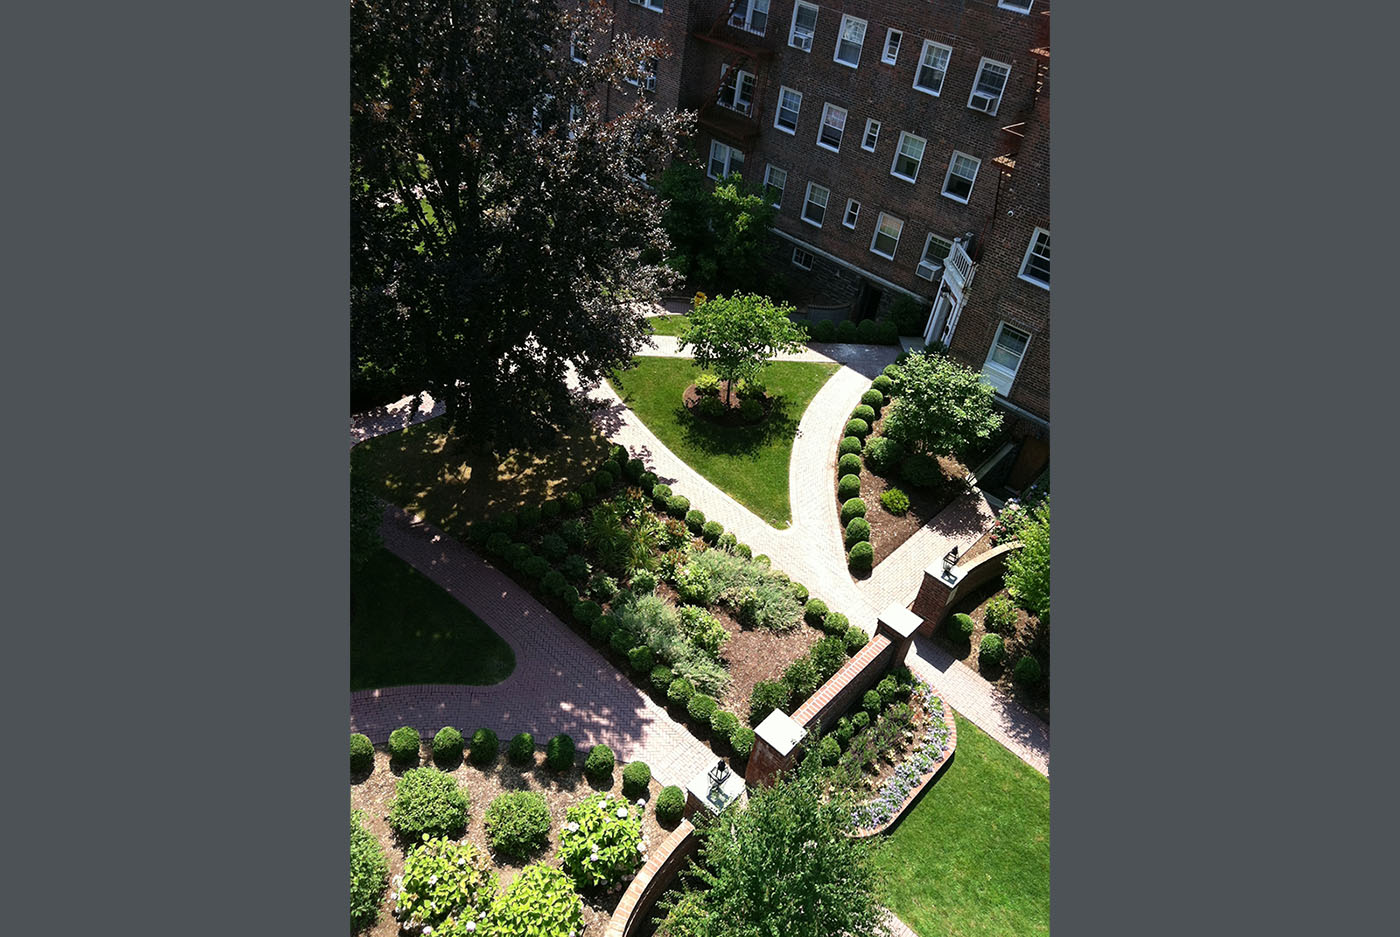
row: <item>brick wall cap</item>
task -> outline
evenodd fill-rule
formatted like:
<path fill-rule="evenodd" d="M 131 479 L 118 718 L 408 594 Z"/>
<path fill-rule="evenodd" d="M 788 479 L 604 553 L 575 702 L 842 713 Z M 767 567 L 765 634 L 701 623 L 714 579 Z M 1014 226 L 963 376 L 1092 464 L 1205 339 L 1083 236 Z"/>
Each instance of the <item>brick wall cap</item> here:
<path fill-rule="evenodd" d="M 878 618 L 877 629 L 886 628 L 900 638 L 907 638 L 913 635 L 922 622 L 922 618 L 899 603 L 894 603 L 881 612 Z"/>
<path fill-rule="evenodd" d="M 755 731 L 756 736 L 764 741 L 779 755 L 785 757 L 789 755 L 806 734 L 806 730 L 787 714 L 775 709 L 760 724 Z"/>

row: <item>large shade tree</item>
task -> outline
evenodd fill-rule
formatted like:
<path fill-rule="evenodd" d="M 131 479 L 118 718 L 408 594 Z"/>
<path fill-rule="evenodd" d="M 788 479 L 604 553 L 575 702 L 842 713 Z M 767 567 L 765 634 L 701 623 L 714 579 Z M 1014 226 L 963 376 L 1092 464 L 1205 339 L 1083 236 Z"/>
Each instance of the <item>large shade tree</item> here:
<path fill-rule="evenodd" d="M 912 451 L 928 454 L 950 453 L 958 456 L 989 437 L 1001 425 L 1003 416 L 994 409 L 995 389 L 976 371 L 945 355 L 919 354 L 910 356 L 899 368 L 895 380 L 897 396 L 885 421 L 883 433 Z"/>
<path fill-rule="evenodd" d="M 694 306 L 688 327 L 679 338 L 678 347 L 682 350 L 692 348 L 696 366 L 712 370 L 728 383 L 726 397 L 732 391 L 734 382 L 741 379 L 753 380 L 772 357 L 779 353 L 800 351 L 807 337 L 805 329 L 792 321 L 788 316 L 796 310 L 789 304 L 775 305 L 770 298 L 753 294 L 736 294 L 705 299 Z"/>
<path fill-rule="evenodd" d="M 668 272 L 642 258 L 666 247 L 659 200 L 634 180 L 658 169 L 673 152 L 686 118 L 639 101 L 623 116 L 604 122 L 594 92 L 636 75 L 641 63 L 666 54 L 659 42 L 610 35 L 606 6 L 596 1 L 577 11 L 550 0 L 499 3 L 482 0 L 352 0 L 351 89 L 352 352 L 357 370 L 393 374 L 397 385 L 427 390 L 445 405 L 457 431 L 509 448 L 550 433 L 570 404 L 565 381 L 571 366 L 587 384 L 626 364 L 645 339 L 640 301 L 657 298 Z"/>

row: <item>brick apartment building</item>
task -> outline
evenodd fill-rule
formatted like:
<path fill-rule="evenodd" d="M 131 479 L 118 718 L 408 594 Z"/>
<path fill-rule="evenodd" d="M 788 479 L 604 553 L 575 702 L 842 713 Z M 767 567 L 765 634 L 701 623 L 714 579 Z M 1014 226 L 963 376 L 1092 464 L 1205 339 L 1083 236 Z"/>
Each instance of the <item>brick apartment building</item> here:
<path fill-rule="evenodd" d="M 615 32 L 662 38 L 672 51 L 630 90 L 606 89 L 605 112 L 621 113 L 642 93 L 656 105 L 698 112 L 698 146 L 713 179 L 735 171 L 763 185 L 778 207 L 773 256 L 801 294 L 824 304 L 849 304 L 853 319 L 885 314 L 900 294 L 914 297 L 929 310 L 924 339 L 945 342 L 954 356 L 982 370 L 1018 428 L 1017 435 L 1047 436 L 1049 413 L 1049 0 L 611 0 Z"/>

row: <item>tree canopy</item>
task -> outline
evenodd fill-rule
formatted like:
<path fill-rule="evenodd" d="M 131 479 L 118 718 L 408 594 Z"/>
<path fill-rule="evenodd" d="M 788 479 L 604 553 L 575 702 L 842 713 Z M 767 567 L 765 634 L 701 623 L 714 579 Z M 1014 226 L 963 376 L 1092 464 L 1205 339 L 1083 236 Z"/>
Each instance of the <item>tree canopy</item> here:
<path fill-rule="evenodd" d="M 1050 611 L 1050 563 L 1049 530 L 1050 510 L 1048 500 L 1033 511 L 1029 520 L 1019 528 L 1017 536 L 1023 545 L 1021 549 L 1008 555 L 1006 562 L 1005 585 L 1018 606 L 1037 616 L 1042 625 L 1048 626 Z"/>
<path fill-rule="evenodd" d="M 942 453 L 961 454 L 980 440 L 984 440 L 1001 425 L 1002 415 L 994 410 L 995 389 L 978 372 L 945 355 L 917 353 L 898 366 L 899 373 L 895 380 L 896 397 L 884 425 L 883 434 L 901 443 L 909 450 L 931 455 Z"/>
<path fill-rule="evenodd" d="M 739 173 L 730 174 L 712 188 L 702 168 L 690 161 L 676 161 L 661 176 L 657 189 L 668 204 L 662 221 L 672 244 L 666 262 L 685 278 L 707 290 L 765 291 L 772 285 L 773 273 L 767 261 L 776 211 L 768 198 L 745 182 Z"/>
<path fill-rule="evenodd" d="M 716 296 L 696 304 L 691 312 L 689 328 L 680 336 L 678 346 L 682 350 L 691 347 L 697 366 L 714 371 L 721 378 L 732 383 L 740 379 L 754 380 L 767 361 L 778 353 L 800 351 L 807 337 L 805 329 L 788 318 L 794 309 L 790 304 L 775 305 L 769 298 L 753 294 L 736 294 L 730 297 Z"/>
<path fill-rule="evenodd" d="M 600 1 L 572 11 L 555 0 L 503 4 L 478 0 L 351 0 L 351 332 L 355 374 L 391 375 L 396 386 L 427 390 L 445 404 L 455 427 L 484 440 L 509 438 L 511 446 L 547 434 L 570 402 L 565 380 L 571 368 L 587 384 L 628 363 L 645 338 L 640 302 L 655 299 L 672 274 L 643 258 L 667 247 L 659 199 L 635 180 L 667 161 L 688 118 L 654 109 L 640 97 L 629 113 L 604 122 L 592 92 L 607 84 L 620 89 L 645 60 L 665 54 L 660 42 L 610 35 L 608 12 Z M 571 62 L 571 37 L 588 62 Z"/>

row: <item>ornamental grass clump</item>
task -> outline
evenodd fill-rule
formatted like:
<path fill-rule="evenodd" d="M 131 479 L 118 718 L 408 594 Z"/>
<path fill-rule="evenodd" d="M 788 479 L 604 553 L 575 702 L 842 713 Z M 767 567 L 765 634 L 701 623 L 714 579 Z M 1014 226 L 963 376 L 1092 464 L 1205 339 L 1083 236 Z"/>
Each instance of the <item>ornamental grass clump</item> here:
<path fill-rule="evenodd" d="M 563 868 L 581 891 L 594 890 L 613 885 L 642 865 L 646 846 L 642 843 L 641 808 L 621 798 L 615 798 L 606 793 L 597 793 L 568 808 L 560 837 L 559 859 Z"/>

